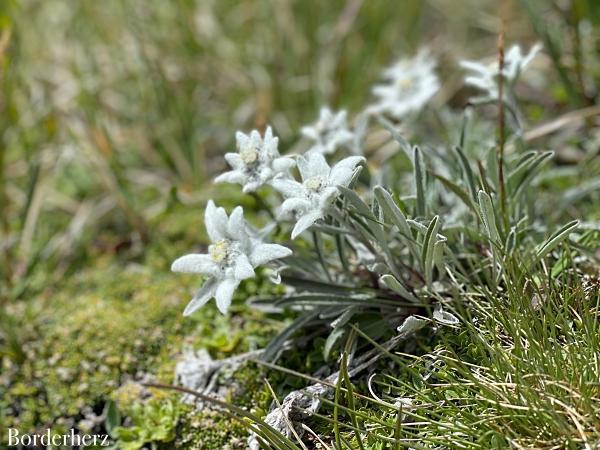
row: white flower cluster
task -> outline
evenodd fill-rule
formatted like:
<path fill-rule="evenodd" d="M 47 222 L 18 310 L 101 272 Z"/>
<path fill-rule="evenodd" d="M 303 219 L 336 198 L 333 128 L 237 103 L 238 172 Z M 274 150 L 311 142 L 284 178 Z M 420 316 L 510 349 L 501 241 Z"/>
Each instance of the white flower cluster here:
<path fill-rule="evenodd" d="M 463 60 L 459 63 L 462 67 L 472 72 L 473 74 L 465 78 L 465 83 L 469 84 L 485 92 L 490 99 L 497 99 L 499 94 L 498 91 L 498 80 L 500 73 L 499 65 L 497 61 L 487 64 L 476 61 Z M 542 47 L 539 43 L 532 47 L 528 53 L 524 55 L 521 50 L 520 46 L 516 45 L 512 46 L 507 52 L 505 56 L 502 74 L 504 79 L 510 83 L 514 82 L 518 77 L 520 73 L 524 70 L 537 55 Z"/>
<path fill-rule="evenodd" d="M 293 216 L 297 220 L 291 235 L 294 240 L 298 235 L 313 225 L 316 221 L 325 217 L 327 210 L 337 197 L 339 193 L 338 186 L 347 187 L 352 178 L 357 166 L 366 159 L 357 155 L 348 157 L 340 161 L 331 168 L 322 154 L 316 151 L 311 151 L 297 158 L 297 163 L 302 182 L 289 179 L 274 180 L 273 187 L 283 194 L 286 198 L 280 208 L 280 216 Z"/>
<path fill-rule="evenodd" d="M 348 129 L 347 120 L 347 111 L 344 110 L 334 113 L 327 107 L 323 107 L 320 111 L 319 119 L 313 124 L 309 126 L 305 126 L 301 128 L 301 134 L 315 143 L 311 149 L 324 154 L 331 154 L 341 147 L 350 145 L 353 140 L 353 133 Z"/>
<path fill-rule="evenodd" d="M 233 169 L 216 178 L 216 182 L 229 182 L 242 184 L 244 192 L 255 192 L 261 185 L 271 185 L 287 198 L 281 206 L 281 216 L 292 216 L 297 222 L 292 232 L 292 240 L 320 219 L 326 217 L 327 211 L 339 194 L 338 186 L 347 186 L 352 178 L 357 165 L 363 161 L 363 157 L 348 157 L 330 168 L 322 154 L 315 149 L 299 157 L 297 161 L 302 183 L 294 181 L 288 171 L 297 164 L 293 158 L 280 156 L 278 150 L 278 138 L 273 136 L 272 131 L 268 126 L 263 139 L 255 129 L 248 136 L 240 132 L 236 134 L 238 153 L 228 153 L 224 156 Z M 290 256 L 293 251 L 280 245 L 264 243 L 259 235 L 250 229 L 244 218 L 242 207 L 235 208 L 229 217 L 223 208 L 217 208 L 210 199 L 205 210 L 205 225 L 211 244 L 208 248 L 208 254 L 188 254 L 174 261 L 171 268 L 173 272 L 196 273 L 208 277 L 201 289 L 196 293 L 184 311 L 184 315 L 189 315 L 214 298 L 220 311 L 224 314 L 228 311 L 234 293 L 241 281 L 255 276 L 254 269 L 274 260 Z"/>
<path fill-rule="evenodd" d="M 421 50 L 414 58 L 401 60 L 385 71 L 382 77 L 388 82 L 374 87 L 373 94 L 379 99 L 360 114 L 354 132 L 349 129 L 346 110 L 335 112 L 324 106 L 316 122 L 301 129 L 301 134 L 313 143 L 306 153 L 295 158 L 279 155 L 278 138 L 274 136 L 271 127 L 267 127 L 263 138 L 255 129 L 248 135 L 238 131 L 236 135 L 237 153 L 226 153 L 225 158 L 232 170 L 219 175 L 214 181 L 240 184 L 244 193 L 255 193 L 259 187 L 267 185 L 279 192 L 285 198 L 279 208 L 279 217 L 296 220 L 290 236 L 294 239 L 317 222 L 327 217 L 340 193 L 340 187 L 348 187 L 366 159 L 360 155 L 347 157 L 330 166 L 324 157 L 344 147 L 356 152 L 367 122 L 364 118 L 374 114 L 387 114 L 398 119 L 423 108 L 439 90 L 440 83 L 435 72 L 436 61 L 427 50 Z M 214 297 L 220 311 L 226 314 L 234 293 L 241 281 L 253 277 L 257 267 L 292 254 L 291 250 L 280 245 L 264 243 L 263 237 L 248 226 L 241 207 L 235 208 L 229 217 L 223 208 L 217 208 L 211 200 L 207 205 L 205 213 L 205 224 L 211 243 L 206 254 L 187 254 L 172 263 L 172 271 L 200 274 L 208 278 L 186 308 L 184 314 L 189 315 Z M 498 68 L 464 60 L 461 65 L 475 73 L 464 81 L 487 92 L 489 96 L 497 95 Z M 539 51 L 539 46 L 534 46 L 527 55 L 523 55 L 519 47 L 514 45 L 507 53 L 503 76 L 513 82 Z M 301 180 L 293 179 L 290 171 L 296 166 Z"/>
<path fill-rule="evenodd" d="M 249 228 L 244 218 L 243 209 L 239 206 L 235 208 L 229 217 L 222 207 L 217 208 L 211 199 L 207 205 L 205 213 L 205 225 L 211 244 L 208 248 L 208 254 L 189 254 L 181 257 L 174 261 L 171 268 L 174 272 L 197 273 L 209 277 L 203 286 L 194 296 L 184 311 L 184 315 L 189 315 L 205 304 L 209 300 L 214 297 L 220 311 L 225 314 L 229 307 L 234 291 L 243 280 L 253 277 L 255 268 L 268 262 L 291 255 L 292 251 L 280 245 L 263 243 Z"/>
<path fill-rule="evenodd" d="M 395 118 L 399 119 L 411 112 L 421 110 L 438 91 L 441 85 L 435 72 L 436 61 L 427 50 L 422 50 L 413 58 L 400 60 L 383 72 L 383 78 L 387 83 L 374 86 L 372 92 L 378 98 L 377 102 L 367 109 L 372 113 L 387 113 Z"/>
<path fill-rule="evenodd" d="M 238 153 L 227 153 L 224 157 L 233 170 L 223 173 L 214 180 L 218 183 L 222 182 L 242 184 L 244 193 L 254 192 L 261 186 L 269 183 L 280 176 L 289 176 L 289 171 L 295 164 L 294 159 L 287 157 L 281 157 L 278 151 L 278 138 L 273 136 L 271 127 L 267 127 L 263 140 L 258 131 L 254 130 L 248 135 L 238 131 L 236 137 Z"/>

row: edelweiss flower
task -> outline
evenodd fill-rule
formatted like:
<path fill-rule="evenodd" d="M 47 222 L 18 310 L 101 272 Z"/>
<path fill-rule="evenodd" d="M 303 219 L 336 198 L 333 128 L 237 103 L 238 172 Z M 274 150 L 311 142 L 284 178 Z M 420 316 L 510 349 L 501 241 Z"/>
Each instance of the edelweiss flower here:
<path fill-rule="evenodd" d="M 334 114 L 329 108 L 323 107 L 320 111 L 319 119 L 313 125 L 302 127 L 301 132 L 304 136 L 316 142 L 312 149 L 324 154 L 330 154 L 335 152 L 335 150 L 342 146 L 351 144 L 353 139 L 353 133 L 348 129 L 347 122 L 347 112 L 342 110 Z"/>
<path fill-rule="evenodd" d="M 273 181 L 273 187 L 279 191 L 287 198 L 280 207 L 280 215 L 293 215 L 297 220 L 291 235 L 293 239 L 320 219 L 324 217 L 328 208 L 334 201 L 339 193 L 337 186 L 347 186 L 351 180 L 356 166 L 365 160 L 362 156 L 353 156 L 345 158 L 330 168 L 322 154 L 315 151 L 310 151 L 304 155 L 298 156 L 297 165 L 302 179 L 302 183 L 289 179 L 278 179 Z"/>
<path fill-rule="evenodd" d="M 474 74 L 465 78 L 465 83 L 472 85 L 486 92 L 490 98 L 498 98 L 498 83 L 499 69 L 498 62 L 494 61 L 488 65 L 475 61 L 465 61 L 460 61 L 460 65 Z M 521 48 L 517 45 L 512 46 L 506 54 L 504 62 L 503 75 L 505 80 L 509 82 L 514 82 L 519 75 L 541 50 L 542 46 L 538 43 L 532 47 L 526 55 L 522 55 Z"/>
<path fill-rule="evenodd" d="M 436 61 L 427 50 L 421 50 L 414 58 L 401 60 L 383 72 L 383 77 L 388 83 L 374 86 L 372 93 L 380 99 L 366 110 L 371 113 L 388 113 L 396 118 L 400 118 L 412 111 L 420 110 L 440 88 L 440 83 L 434 71 Z"/>
<path fill-rule="evenodd" d="M 275 178 L 282 175 L 286 176 L 295 163 L 291 157 L 281 157 L 278 151 L 278 137 L 273 137 L 271 127 L 267 127 L 263 140 L 258 131 L 254 130 L 248 135 L 238 131 L 236 137 L 238 153 L 225 153 L 225 158 L 233 170 L 224 173 L 216 178 L 215 182 L 224 182 L 242 184 L 244 193 L 253 192 L 262 185 L 270 182 Z"/>
<path fill-rule="evenodd" d="M 205 224 L 208 235 L 212 243 L 208 248 L 208 254 L 190 254 L 180 257 L 172 263 L 171 270 L 175 272 L 198 273 L 209 277 L 201 288 L 194 296 L 185 309 L 184 315 L 188 316 L 214 297 L 218 308 L 224 315 L 227 311 L 234 292 L 242 280 L 253 277 L 255 268 L 273 260 L 289 256 L 293 252 L 285 247 L 275 244 L 265 244 L 250 232 L 243 215 L 242 207 L 236 207 L 228 218 L 223 207 L 216 208 L 212 200 L 207 203 L 205 214 Z"/>

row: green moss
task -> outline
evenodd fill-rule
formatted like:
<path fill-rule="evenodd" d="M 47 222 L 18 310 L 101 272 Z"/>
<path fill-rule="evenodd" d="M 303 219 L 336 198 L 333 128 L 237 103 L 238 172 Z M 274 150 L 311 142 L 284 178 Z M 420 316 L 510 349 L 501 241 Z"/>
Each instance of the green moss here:
<path fill-rule="evenodd" d="M 195 412 L 190 408 L 180 421 L 177 428 L 177 437 L 174 443 L 175 448 L 183 450 L 216 449 L 242 449 L 247 448 L 246 439 L 247 433 L 243 424 L 228 417 L 221 412 L 217 411 L 208 411 L 200 413 Z"/>

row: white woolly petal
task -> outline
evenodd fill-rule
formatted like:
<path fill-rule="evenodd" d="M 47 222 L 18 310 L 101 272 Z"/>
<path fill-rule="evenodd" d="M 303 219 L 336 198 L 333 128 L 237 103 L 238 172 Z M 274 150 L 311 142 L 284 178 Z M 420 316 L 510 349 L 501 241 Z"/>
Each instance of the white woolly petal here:
<path fill-rule="evenodd" d="M 313 177 L 321 177 L 326 178 L 329 174 L 330 168 L 326 161 L 325 157 L 321 153 L 314 151 L 309 151 L 309 152 L 299 157 L 297 163 L 303 181 Z"/>
<path fill-rule="evenodd" d="M 265 183 L 271 179 L 272 179 L 274 174 L 272 169 L 268 166 L 265 166 L 260 169 L 259 176 L 260 181 L 264 184 Z"/>
<path fill-rule="evenodd" d="M 279 156 L 278 147 L 279 138 L 274 136 L 273 135 L 271 126 L 268 126 L 265 132 L 263 143 L 263 148 L 267 153 L 270 159 L 274 158 Z"/>
<path fill-rule="evenodd" d="M 209 200 L 206 207 L 205 214 L 205 226 L 209 237 L 212 242 L 216 242 L 226 237 L 228 219 L 225 210 L 221 207 L 217 208 L 212 200 Z"/>
<path fill-rule="evenodd" d="M 236 170 L 240 170 L 244 168 L 245 165 L 241 157 L 238 153 L 226 153 L 224 157 L 227 162 L 232 168 Z"/>
<path fill-rule="evenodd" d="M 216 289 L 217 285 L 217 281 L 213 277 L 205 282 L 201 289 L 198 290 L 193 297 L 186 307 L 183 313 L 184 316 L 189 316 L 198 309 L 206 304 L 215 294 Z"/>
<path fill-rule="evenodd" d="M 451 313 L 443 310 L 439 303 L 434 310 L 433 314 L 433 318 L 437 321 L 443 324 L 448 325 L 455 325 L 460 322 L 458 318 Z"/>
<path fill-rule="evenodd" d="M 346 118 L 347 114 L 346 110 L 341 110 L 333 117 L 332 121 L 332 125 L 336 128 L 345 128 L 346 124 Z"/>
<path fill-rule="evenodd" d="M 401 325 L 397 329 L 400 335 L 409 335 L 414 333 L 424 327 L 429 321 L 425 319 L 422 319 L 413 315 L 407 317 Z"/>
<path fill-rule="evenodd" d="M 185 273 L 195 273 L 213 276 L 219 273 L 219 266 L 213 261 L 209 255 L 203 254 L 189 254 L 178 258 L 171 264 L 171 271 Z"/>
<path fill-rule="evenodd" d="M 255 275 L 253 268 L 246 254 L 241 253 L 235 260 L 234 275 L 237 280 L 243 280 L 249 278 L 256 276 Z"/>
<path fill-rule="evenodd" d="M 226 314 L 231 303 L 232 298 L 236 288 L 237 288 L 240 282 L 233 278 L 226 278 L 219 281 L 215 294 L 216 303 L 219 310 L 222 314 Z"/>
<path fill-rule="evenodd" d="M 214 181 L 215 183 L 219 183 L 223 182 L 239 184 L 244 184 L 247 178 L 247 176 L 243 172 L 236 170 L 226 172 L 216 177 Z"/>
<path fill-rule="evenodd" d="M 250 193 L 254 192 L 262 185 L 260 181 L 256 180 L 252 181 L 249 181 L 244 184 L 242 191 L 245 193 Z"/>
<path fill-rule="evenodd" d="M 272 186 L 278 191 L 286 197 L 303 197 L 305 192 L 304 187 L 299 183 L 293 180 L 285 179 L 276 179 L 271 182 Z"/>
<path fill-rule="evenodd" d="M 329 180 L 332 185 L 338 185 L 347 186 L 351 179 L 354 172 L 352 169 L 344 167 L 333 167 Z"/>
<path fill-rule="evenodd" d="M 278 173 L 281 172 L 286 172 L 290 169 L 294 167 L 296 164 L 295 160 L 289 157 L 281 157 L 274 159 L 272 163 L 273 170 Z"/>
<path fill-rule="evenodd" d="M 487 90 L 494 89 L 495 85 L 495 83 L 493 80 L 485 78 L 481 78 L 473 76 L 470 76 L 465 78 L 465 83 L 474 86 L 483 90 Z"/>
<path fill-rule="evenodd" d="M 311 202 L 305 198 L 293 197 L 295 198 L 290 198 L 284 201 L 280 207 L 280 212 L 283 214 L 287 214 L 294 211 L 301 211 L 299 212 L 305 211 L 311 208 Z"/>
<path fill-rule="evenodd" d="M 332 172 L 336 170 L 337 169 L 344 168 L 348 168 L 352 170 L 359 164 L 365 161 L 365 158 L 361 156 L 352 156 L 345 158 L 340 161 L 336 164 L 334 166 L 332 170 Z"/>
<path fill-rule="evenodd" d="M 300 234 L 314 224 L 318 220 L 322 217 L 321 211 L 315 211 L 302 216 L 298 221 L 292 231 L 291 238 L 294 239 Z"/>
<path fill-rule="evenodd" d="M 494 69 L 481 63 L 474 61 L 464 60 L 459 63 L 462 68 L 476 72 L 482 75 L 488 76 L 492 76 L 495 71 Z"/>
<path fill-rule="evenodd" d="M 301 128 L 300 133 L 304 136 L 310 139 L 315 141 L 319 139 L 319 134 L 315 128 L 316 127 L 310 126 L 305 126 Z"/>
<path fill-rule="evenodd" d="M 331 205 L 339 193 L 336 187 L 331 186 L 324 189 L 321 193 L 319 199 L 319 208 L 322 210 L 326 209 L 327 207 Z"/>
<path fill-rule="evenodd" d="M 522 65 L 524 67 L 528 65 L 537 55 L 543 48 L 542 44 L 538 42 L 533 46 L 531 48 L 528 54 L 524 57 Z"/>
<path fill-rule="evenodd" d="M 265 143 L 273 139 L 273 135 L 271 126 L 267 126 L 266 131 L 265 129 L 264 139 Z"/>
<path fill-rule="evenodd" d="M 238 148 L 242 148 L 248 146 L 250 142 L 250 137 L 244 133 L 237 130 L 236 135 L 236 143 Z"/>
<path fill-rule="evenodd" d="M 263 142 L 259 132 L 256 130 L 252 130 L 250 134 L 250 138 L 249 139 L 252 146 L 260 150 L 263 146 Z"/>
<path fill-rule="evenodd" d="M 228 220 L 227 230 L 229 236 L 245 244 L 248 240 L 248 236 L 246 230 L 246 222 L 244 218 L 243 208 L 239 206 L 232 211 Z"/>
<path fill-rule="evenodd" d="M 319 121 L 322 123 L 326 123 L 331 120 L 333 114 L 330 108 L 326 106 L 322 106 L 320 110 L 320 116 Z"/>
<path fill-rule="evenodd" d="M 292 254 L 291 250 L 283 246 L 276 244 L 260 244 L 254 248 L 250 256 L 250 260 L 253 266 L 257 267 L 270 261 L 277 259 L 286 257 Z"/>

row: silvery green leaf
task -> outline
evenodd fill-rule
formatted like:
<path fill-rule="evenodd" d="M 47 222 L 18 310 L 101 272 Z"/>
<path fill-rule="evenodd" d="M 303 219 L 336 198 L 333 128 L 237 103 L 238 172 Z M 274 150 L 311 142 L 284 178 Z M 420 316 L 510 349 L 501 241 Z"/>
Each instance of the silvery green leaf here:
<path fill-rule="evenodd" d="M 492 182 L 494 188 L 497 190 L 499 189 L 498 170 L 497 152 L 495 147 L 491 147 L 488 151 L 486 157 L 487 172 Z"/>
<path fill-rule="evenodd" d="M 416 145 L 413 150 L 414 177 L 415 181 L 416 197 L 416 215 L 419 217 L 426 217 L 425 189 L 425 176 L 422 158 L 420 150 Z"/>
<path fill-rule="evenodd" d="M 354 170 L 351 177 L 349 182 L 346 187 L 353 189 L 356 184 L 363 169 L 363 166 L 359 166 L 354 169 Z"/>
<path fill-rule="evenodd" d="M 399 143 L 401 148 L 404 152 L 408 158 L 412 162 L 411 147 L 407 140 L 403 138 L 391 122 L 386 119 L 380 115 L 376 116 L 378 122 L 389 132 L 394 140 Z"/>
<path fill-rule="evenodd" d="M 460 322 L 458 318 L 452 314 L 448 312 L 443 310 L 442 306 L 438 304 L 434 310 L 433 317 L 435 321 L 445 325 L 456 325 Z"/>
<path fill-rule="evenodd" d="M 308 306 L 327 306 L 356 305 L 363 306 L 367 305 L 369 301 L 373 299 L 373 294 L 351 293 L 346 295 L 319 293 L 297 293 L 275 298 L 275 304 L 279 306 L 295 306 L 299 305 Z M 274 300 L 271 298 L 259 299 L 254 299 L 254 303 L 268 302 Z M 392 301 L 387 302 L 392 304 Z"/>
<path fill-rule="evenodd" d="M 430 321 L 416 316 L 412 315 L 405 319 L 401 325 L 397 329 L 398 333 L 403 336 L 407 336 L 413 334 L 423 328 Z"/>
<path fill-rule="evenodd" d="M 331 351 L 336 344 L 343 337 L 346 332 L 346 329 L 342 327 L 338 327 L 333 330 L 328 336 L 324 345 L 323 352 L 324 361 L 328 361 Z"/>
<path fill-rule="evenodd" d="M 471 210 L 477 214 L 477 209 L 473 200 L 465 190 L 448 179 L 438 174 L 434 173 L 432 175 L 441 182 L 444 186 L 450 190 L 460 198 Z"/>
<path fill-rule="evenodd" d="M 418 251 L 415 245 L 408 222 L 404 214 L 393 200 L 390 194 L 381 186 L 375 186 L 374 192 L 377 202 L 384 213 L 389 219 L 398 229 L 400 233 L 412 254 L 418 259 Z"/>
<path fill-rule="evenodd" d="M 494 209 L 490 196 L 484 191 L 480 190 L 478 195 L 479 199 L 479 203 L 481 214 L 481 216 L 489 238 L 494 242 L 498 242 L 500 238 L 496 224 Z"/>
<path fill-rule="evenodd" d="M 431 221 L 427 229 L 422 247 L 421 260 L 427 286 L 430 287 L 433 281 L 434 251 L 434 247 L 436 240 L 437 232 L 440 226 L 439 220 L 439 216 L 436 215 Z"/>
<path fill-rule="evenodd" d="M 507 236 L 505 243 L 504 250 L 506 254 L 510 254 L 516 247 L 516 228 L 514 227 L 513 226 Z"/>
<path fill-rule="evenodd" d="M 376 186 L 374 189 L 375 196 L 381 208 L 387 216 L 403 235 L 407 237 L 411 236 L 411 232 L 404 214 L 403 213 L 393 200 L 390 194 L 381 186 Z"/>
<path fill-rule="evenodd" d="M 454 148 L 457 153 L 465 176 L 467 181 L 472 199 L 476 199 L 476 188 L 475 181 L 472 169 L 465 155 L 460 146 L 455 146 Z"/>
<path fill-rule="evenodd" d="M 577 228 L 579 224 L 579 220 L 573 220 L 562 227 L 558 230 L 543 243 L 539 246 L 536 252 L 536 256 L 535 261 L 537 262 L 545 256 L 550 252 L 564 240 Z"/>
<path fill-rule="evenodd" d="M 368 206 L 358 195 L 354 190 L 344 187 L 340 187 L 340 190 L 344 196 L 355 209 L 363 216 L 375 221 L 376 219 L 371 210 Z"/>
<path fill-rule="evenodd" d="M 419 302 L 418 298 L 411 293 L 393 276 L 389 274 L 384 274 L 379 279 L 379 283 L 380 283 L 387 288 L 399 294 L 403 297 L 407 299 L 417 303 Z"/>
<path fill-rule="evenodd" d="M 433 260 L 434 263 L 437 268 L 439 273 L 442 274 L 444 273 L 444 252 L 446 240 L 437 240 L 434 245 Z"/>
<path fill-rule="evenodd" d="M 353 316 L 356 313 L 357 309 L 356 307 L 350 307 L 340 315 L 333 321 L 330 323 L 330 327 L 333 328 L 338 328 L 343 326 L 348 323 L 348 322 Z"/>
<path fill-rule="evenodd" d="M 515 177 L 514 186 L 511 186 L 514 198 L 517 198 L 530 183 L 537 174 L 542 164 L 550 159 L 554 156 L 554 152 L 550 151 L 548 152 L 544 152 L 536 156 L 524 164 L 523 173 L 520 173 Z"/>
<path fill-rule="evenodd" d="M 323 293 L 328 293 L 340 295 L 348 295 L 357 292 L 357 289 L 351 286 L 346 286 L 328 283 L 312 279 L 303 278 L 291 275 L 283 275 L 282 278 L 285 284 L 294 288 L 298 291 L 314 292 Z M 296 268 L 296 266 L 292 264 L 290 267 Z"/>
<path fill-rule="evenodd" d="M 387 265 L 382 262 L 376 261 L 375 262 L 368 264 L 367 263 L 367 268 L 370 272 L 375 273 L 380 273 L 387 272 L 389 269 Z"/>
<path fill-rule="evenodd" d="M 301 315 L 296 319 L 268 344 L 261 356 L 261 359 L 270 362 L 274 361 L 279 355 L 285 343 L 294 333 L 308 324 L 318 315 L 318 311 L 310 311 Z"/>
<path fill-rule="evenodd" d="M 411 219 L 407 219 L 407 223 L 414 229 L 421 233 L 421 234 L 425 234 L 427 231 L 428 227 L 415 220 Z"/>

